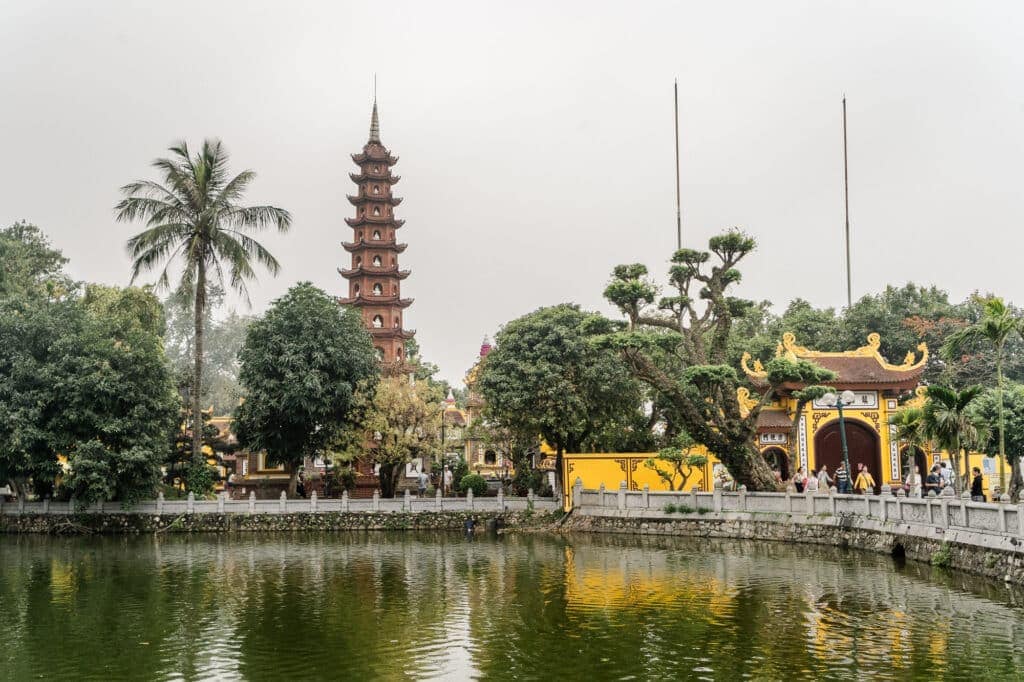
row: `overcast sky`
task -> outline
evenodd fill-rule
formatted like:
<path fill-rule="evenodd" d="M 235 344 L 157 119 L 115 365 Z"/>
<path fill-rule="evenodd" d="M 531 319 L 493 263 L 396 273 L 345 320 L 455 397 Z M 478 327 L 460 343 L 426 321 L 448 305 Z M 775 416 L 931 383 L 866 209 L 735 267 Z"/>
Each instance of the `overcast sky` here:
<path fill-rule="evenodd" d="M 699 247 L 720 229 L 737 225 L 758 238 L 760 250 L 745 263 L 741 296 L 776 301 L 778 311 L 798 295 L 820 306 L 844 304 L 841 97 L 848 94 L 854 296 L 910 280 L 942 286 L 958 299 L 979 288 L 1024 303 L 1020 265 L 1024 242 L 1024 2 L 463 2 L 53 2 L 0 0 L 0 225 L 24 218 L 41 226 L 70 259 L 74 277 L 125 285 L 129 264 L 122 245 L 139 227 L 113 221 L 119 185 L 153 174 L 148 164 L 176 140 L 219 136 L 232 154 L 233 169 L 258 171 L 249 200 L 286 207 L 295 217 L 291 234 L 264 238 L 284 266 L 277 279 L 264 274 L 252 287 L 255 313 L 297 281 L 307 279 L 336 295 L 346 291 L 337 269 L 350 261 L 339 242 L 350 238 L 350 158 L 366 141 L 376 71 L 383 141 L 399 158 L 401 239 L 409 244 L 401 263 L 413 271 L 402 292 L 416 301 L 406 314 L 426 358 L 440 365 L 443 377 L 458 381 L 475 359 L 481 339 L 503 323 L 540 306 L 570 301 L 610 313 L 600 294 L 615 263 L 642 261 L 662 278 L 675 241 L 672 79 L 679 77 L 684 243 Z"/>

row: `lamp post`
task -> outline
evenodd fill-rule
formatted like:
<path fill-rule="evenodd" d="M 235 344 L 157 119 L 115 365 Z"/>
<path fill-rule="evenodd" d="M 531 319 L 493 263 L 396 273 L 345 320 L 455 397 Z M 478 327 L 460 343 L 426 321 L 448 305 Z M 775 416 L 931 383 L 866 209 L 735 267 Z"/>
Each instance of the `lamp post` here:
<path fill-rule="evenodd" d="M 446 443 L 445 432 L 446 413 L 447 405 L 443 404 L 441 410 L 441 430 L 440 428 L 441 439 L 439 455 L 439 467 L 438 476 L 442 497 L 446 496 L 444 468 Z"/>
<path fill-rule="evenodd" d="M 838 411 L 838 415 L 841 441 L 841 447 L 844 467 L 846 471 L 848 485 L 852 484 L 852 473 L 849 462 L 847 441 L 846 437 L 845 422 L 843 411 L 844 407 L 850 405 L 855 401 L 856 397 L 853 391 L 847 390 L 838 395 L 833 392 L 827 393 L 820 398 L 820 403 L 829 408 L 835 407 Z"/>

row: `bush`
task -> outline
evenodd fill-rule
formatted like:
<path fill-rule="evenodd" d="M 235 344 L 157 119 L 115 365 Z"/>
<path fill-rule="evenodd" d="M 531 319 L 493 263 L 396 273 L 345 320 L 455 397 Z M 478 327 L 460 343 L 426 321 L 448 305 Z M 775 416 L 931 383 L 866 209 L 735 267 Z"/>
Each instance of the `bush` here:
<path fill-rule="evenodd" d="M 475 497 L 479 497 L 484 496 L 487 492 L 488 488 L 486 480 L 481 476 L 477 474 L 467 474 L 460 480 L 459 487 L 460 492 L 465 493 L 471 489 Z"/>
<path fill-rule="evenodd" d="M 669 503 L 664 506 L 663 511 L 669 514 L 676 513 L 677 509 L 676 505 Z"/>
<path fill-rule="evenodd" d="M 214 487 L 214 470 L 204 463 L 202 464 L 189 465 L 187 476 L 187 488 L 191 492 L 198 498 L 204 497 L 212 491 Z"/>

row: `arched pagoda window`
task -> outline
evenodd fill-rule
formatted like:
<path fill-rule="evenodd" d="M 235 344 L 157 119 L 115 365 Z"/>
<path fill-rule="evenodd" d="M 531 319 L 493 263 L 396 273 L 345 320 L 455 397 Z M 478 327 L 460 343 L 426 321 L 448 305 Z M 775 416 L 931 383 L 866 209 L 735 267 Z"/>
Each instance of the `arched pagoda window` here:
<path fill-rule="evenodd" d="M 382 267 L 382 261 L 380 257 L 381 256 L 374 256 L 373 259 L 372 263 L 374 267 Z"/>
<path fill-rule="evenodd" d="M 383 318 L 379 315 L 373 316 L 372 325 L 375 328 L 383 328 Z"/>
<path fill-rule="evenodd" d="M 372 239 L 375 240 L 381 240 L 381 233 L 378 229 L 373 232 Z"/>
<path fill-rule="evenodd" d="M 374 185 L 373 188 L 373 194 L 378 195 L 380 194 L 380 187 L 376 185 Z"/>
<path fill-rule="evenodd" d="M 379 216 L 381 215 L 379 207 L 374 207 L 373 212 L 373 216 Z"/>
<path fill-rule="evenodd" d="M 372 289 L 374 297 L 375 296 L 382 296 L 383 294 L 383 290 L 382 286 L 378 283 L 373 285 L 373 289 Z"/>
<path fill-rule="evenodd" d="M 375 347 L 376 354 L 378 360 L 384 360 L 385 355 L 383 349 L 379 347 Z"/>

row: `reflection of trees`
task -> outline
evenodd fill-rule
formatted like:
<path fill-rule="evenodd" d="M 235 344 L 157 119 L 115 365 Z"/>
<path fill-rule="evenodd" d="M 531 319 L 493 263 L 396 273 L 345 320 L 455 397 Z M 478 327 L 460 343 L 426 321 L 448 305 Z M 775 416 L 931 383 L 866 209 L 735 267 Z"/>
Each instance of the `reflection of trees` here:
<path fill-rule="evenodd" d="M 1013 678 L 1022 661 L 1024 616 L 1002 603 L 1017 596 L 1000 587 L 911 563 L 897 568 L 886 557 L 820 548 L 668 538 L 510 536 L 468 542 L 459 536 L 370 533 L 100 539 L 0 538 L 0 638 L 6 655 L 3 676 L 16 680 L 40 675 L 98 679 L 223 676 L 256 679 L 311 677 L 400 679 L 442 675 L 502 679 L 639 677 L 677 679 L 697 676 L 768 679 L 856 678 L 872 671 L 891 671 L 894 677 L 945 676 L 957 665 L 973 665 L 989 679 Z"/>

